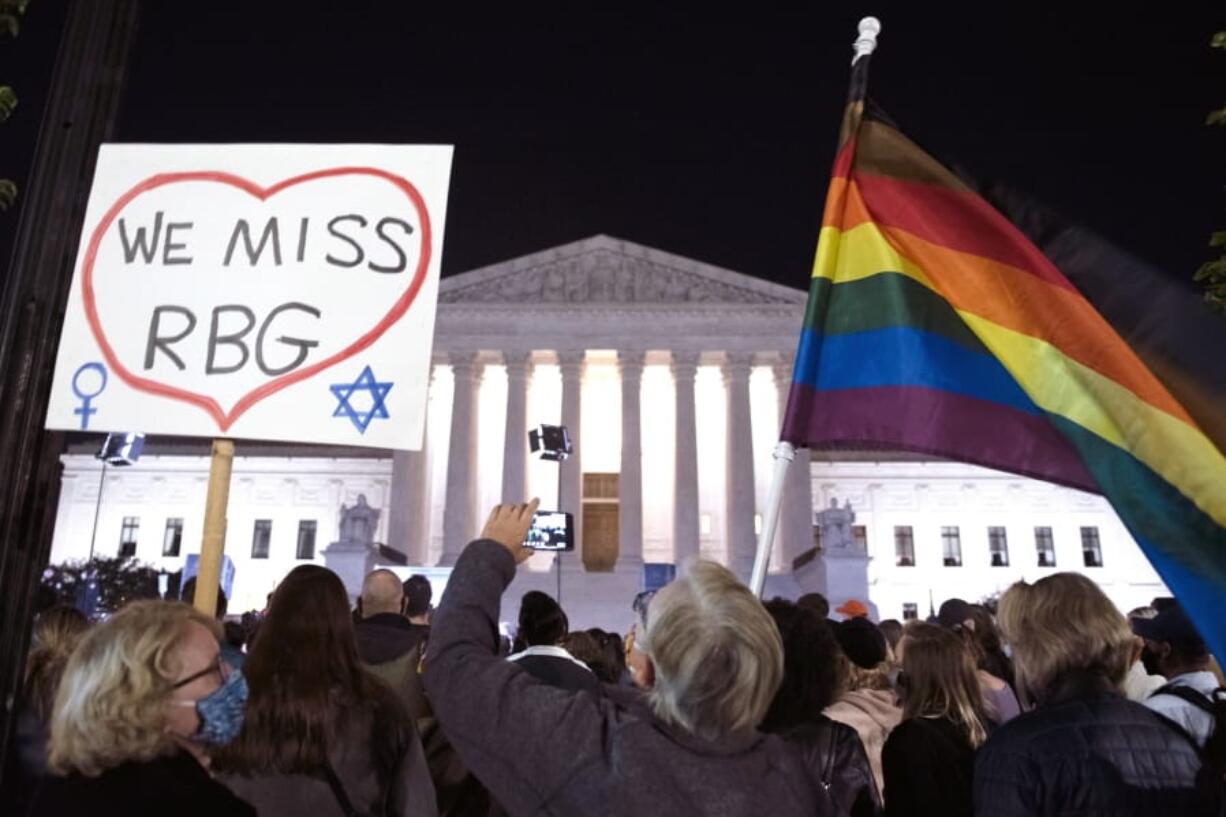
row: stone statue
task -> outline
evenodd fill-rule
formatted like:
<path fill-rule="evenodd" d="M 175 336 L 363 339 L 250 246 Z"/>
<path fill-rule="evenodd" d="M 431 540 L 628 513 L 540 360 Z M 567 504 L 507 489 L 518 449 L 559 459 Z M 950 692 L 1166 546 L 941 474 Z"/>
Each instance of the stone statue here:
<path fill-rule="evenodd" d="M 340 543 L 344 545 L 373 547 L 375 532 L 381 510 L 370 507 L 364 494 L 359 494 L 354 506 L 348 507 L 342 504 L 340 511 Z"/>
<path fill-rule="evenodd" d="M 840 508 L 836 499 L 831 498 L 829 507 L 818 513 L 817 518 L 821 533 L 821 538 L 823 549 L 828 552 L 849 552 L 855 550 L 855 545 L 852 524 L 855 520 L 855 514 L 850 505 L 849 500 L 845 502 L 844 507 Z"/>

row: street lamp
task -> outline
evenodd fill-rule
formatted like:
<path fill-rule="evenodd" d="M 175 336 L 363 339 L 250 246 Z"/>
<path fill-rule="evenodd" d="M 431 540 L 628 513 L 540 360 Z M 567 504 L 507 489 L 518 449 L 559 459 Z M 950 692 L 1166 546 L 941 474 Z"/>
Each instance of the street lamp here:
<path fill-rule="evenodd" d="M 107 434 L 95 458 L 101 461 L 102 465 L 89 553 L 89 563 L 93 561 L 97 531 L 105 481 L 107 466 L 123 467 L 131 465 L 138 461 L 142 453 L 145 437 L 144 433 Z"/>

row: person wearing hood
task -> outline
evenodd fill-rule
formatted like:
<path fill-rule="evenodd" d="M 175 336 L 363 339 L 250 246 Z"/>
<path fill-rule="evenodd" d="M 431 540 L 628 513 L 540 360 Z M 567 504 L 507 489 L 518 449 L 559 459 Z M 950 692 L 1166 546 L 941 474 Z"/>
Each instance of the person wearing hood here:
<path fill-rule="evenodd" d="M 169 809 L 181 817 L 254 816 L 257 811 L 209 776 L 209 750 L 233 740 L 242 725 L 247 689 L 242 673 L 222 660 L 214 622 L 183 603 L 141 600 L 128 605 L 86 634 L 68 661 L 57 692 L 50 724 L 48 764 L 51 773 L 34 794 L 28 814 L 33 817 L 89 814 L 95 817 L 159 814 Z"/>
<path fill-rule="evenodd" d="M 835 636 L 846 659 L 846 689 L 822 713 L 829 718 L 852 727 L 860 737 L 869 760 L 877 790 L 883 792 L 882 751 L 886 740 L 894 728 L 901 722 L 903 714 L 890 681 L 891 668 L 888 659 L 887 641 L 877 626 L 864 617 L 855 617 L 834 625 Z"/>
<path fill-rule="evenodd" d="M 361 602 L 362 618 L 353 626 L 359 658 L 366 667 L 400 694 L 413 717 L 419 719 L 428 716 L 428 708 L 421 685 L 419 669 L 430 629 L 428 625 L 416 623 L 402 614 L 405 604 L 404 586 L 393 571 L 381 569 L 367 575 L 362 585 Z"/>

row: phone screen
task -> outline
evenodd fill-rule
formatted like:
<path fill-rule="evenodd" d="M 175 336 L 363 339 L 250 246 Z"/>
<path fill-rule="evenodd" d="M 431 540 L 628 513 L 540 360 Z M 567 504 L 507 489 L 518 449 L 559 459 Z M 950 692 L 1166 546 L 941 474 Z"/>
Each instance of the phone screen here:
<path fill-rule="evenodd" d="M 574 549 L 573 515 L 567 512 L 538 510 L 535 514 L 523 546 L 534 549 L 552 551 L 569 551 Z"/>

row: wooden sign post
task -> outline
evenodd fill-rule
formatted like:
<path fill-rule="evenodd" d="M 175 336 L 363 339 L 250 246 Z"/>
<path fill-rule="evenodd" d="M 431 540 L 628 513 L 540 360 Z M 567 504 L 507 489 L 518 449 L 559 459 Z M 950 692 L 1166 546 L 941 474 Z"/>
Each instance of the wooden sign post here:
<path fill-rule="evenodd" d="M 233 440 L 215 438 L 213 442 L 205 509 L 202 542 L 193 603 L 195 608 L 209 617 L 215 616 L 227 522 L 227 511 L 234 447 Z"/>

